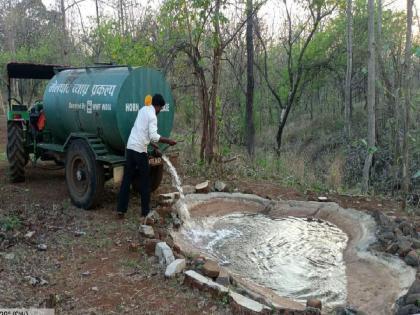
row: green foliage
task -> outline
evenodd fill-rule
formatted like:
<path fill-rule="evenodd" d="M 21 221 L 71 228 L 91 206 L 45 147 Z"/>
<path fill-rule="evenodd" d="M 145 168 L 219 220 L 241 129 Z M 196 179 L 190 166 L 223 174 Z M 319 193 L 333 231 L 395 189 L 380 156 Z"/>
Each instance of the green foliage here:
<path fill-rule="evenodd" d="M 229 296 L 228 294 L 224 294 L 221 299 L 221 303 L 224 305 L 228 305 L 229 303 Z"/>
<path fill-rule="evenodd" d="M 369 147 L 367 142 L 366 139 L 360 139 L 360 143 L 365 147 L 367 153 L 370 154 L 374 154 L 378 151 L 378 147 L 376 146 Z"/>
<path fill-rule="evenodd" d="M 10 216 L 5 216 L 1 218 L 0 219 L 0 226 L 2 230 L 7 231 L 11 231 L 20 228 L 22 223 L 19 217 L 14 215 L 8 215 Z"/>
<path fill-rule="evenodd" d="M 103 45 L 104 53 L 107 59 L 117 64 L 126 64 L 134 66 L 150 66 L 152 67 L 156 65 L 156 59 L 155 50 L 151 41 L 146 38 L 134 38 L 128 35 L 121 35 L 119 32 L 119 25 L 113 20 L 103 22 L 99 29 L 95 30 L 94 36 L 98 37 Z"/>
<path fill-rule="evenodd" d="M 420 47 L 415 47 L 415 53 L 416 57 L 420 58 Z"/>
<path fill-rule="evenodd" d="M 368 154 L 373 154 L 377 152 L 378 150 L 379 149 L 375 146 L 371 146 L 373 147 L 369 147 L 367 150 Z"/>
<path fill-rule="evenodd" d="M 214 2 L 207 0 L 166 0 L 161 7 L 161 12 L 159 20 L 161 21 L 160 39 L 166 43 L 160 42 L 167 47 L 172 47 L 177 44 L 186 43 L 194 47 L 203 48 L 203 52 L 211 52 L 213 48 L 220 46 L 221 42 L 220 34 L 218 34 L 216 24 L 221 27 L 229 22 L 228 18 L 220 11 L 219 13 L 215 12 Z M 222 8 L 227 5 L 227 0 L 222 0 L 221 3 Z M 204 60 L 200 60 L 201 66 L 203 66 Z"/>
<path fill-rule="evenodd" d="M 213 72 L 212 65 L 215 48 L 220 48 L 221 42 L 236 31 L 238 20 L 229 21 L 232 12 L 245 14 L 245 5 L 241 2 L 233 9 L 233 4 L 222 0 L 219 14 L 215 9 L 215 0 L 164 0 L 161 7 L 134 22 L 130 30 L 121 30 L 121 22 L 114 18 L 101 17 L 100 26 L 83 35 L 71 33 L 68 42 L 70 54 L 64 59 L 62 53 L 63 36 L 60 24 L 60 13 L 47 10 L 40 0 L 22 0 L 13 2 L 11 9 L 3 8 L 0 12 L 0 68 L 12 60 L 29 62 L 61 64 L 66 60 L 75 66 L 98 61 L 111 61 L 115 63 L 165 68 L 167 77 L 173 85 L 173 92 L 177 103 L 175 124 L 185 141 L 181 150 L 186 154 L 187 174 L 205 177 L 212 175 L 245 176 L 257 179 L 263 178 L 302 190 L 309 189 L 321 191 L 331 187 L 327 178 L 341 167 L 339 156 L 343 154 L 343 186 L 357 186 L 364 159 L 367 153 L 375 153 L 375 174 L 395 174 L 389 167 L 394 163 L 398 164 L 400 157 L 393 154 L 400 119 L 395 113 L 394 102 L 378 98 L 378 146 L 369 147 L 364 139 L 366 132 L 365 90 L 367 71 L 367 6 L 364 0 L 353 0 L 353 107 L 352 138 L 348 143 L 343 138 L 343 90 L 346 67 L 346 1 L 316 0 L 294 2 L 300 9 L 300 19 L 293 16 L 292 27 L 293 38 L 292 59 L 289 72 L 287 60 L 287 28 L 282 26 L 273 32 L 280 36 L 270 37 L 270 26 L 259 16 L 254 20 L 267 50 L 268 75 L 273 87 L 284 103 L 289 97 L 291 73 L 296 74 L 299 66 L 297 62 L 312 20 L 308 5 L 313 9 L 337 5 L 336 11 L 322 22 L 311 40 L 303 57 L 301 89 L 302 94 L 292 110 L 284 135 L 284 152 L 278 157 L 273 151 L 280 109 L 259 72 L 255 70 L 254 118 L 256 125 L 257 153 L 253 161 L 243 157 L 243 146 L 245 142 L 245 98 L 243 89 L 246 84 L 245 45 L 243 33 L 239 32 L 224 52 L 216 101 L 217 133 L 218 144 L 217 155 L 224 158 L 238 156 L 239 163 L 208 167 L 198 159 L 201 118 L 201 102 L 196 73 L 197 67 L 203 71 L 209 95 Z M 400 79 L 405 37 L 405 13 L 390 11 L 385 5 L 382 17 L 382 39 L 381 46 L 385 69 L 393 85 Z M 410 131 L 410 153 L 412 157 L 410 173 L 415 179 L 420 177 L 420 130 L 414 122 Z M 417 77 L 413 79 L 412 121 L 417 122 L 420 96 Z M 419 68 L 420 44 L 416 35 L 413 44 L 413 65 L 417 74 Z M 264 55 L 260 40 L 255 35 L 254 42 L 256 49 L 255 61 L 261 68 Z M 377 182 L 390 186 L 390 175 L 375 175 Z M 15 33 L 12 48 L 7 38 L 8 25 Z M 384 91 L 398 96 L 401 91 L 385 91 L 385 85 L 378 79 L 378 86 Z M 22 94 L 27 94 L 31 87 L 21 84 Z M 43 86 L 39 85 L 36 95 L 42 96 Z M 337 163 L 337 170 L 330 170 L 332 162 Z M 5 96 L 4 82 L 0 81 Z M 229 57 L 233 68 L 226 61 Z M 0 153 L 0 161 L 6 157 Z"/>

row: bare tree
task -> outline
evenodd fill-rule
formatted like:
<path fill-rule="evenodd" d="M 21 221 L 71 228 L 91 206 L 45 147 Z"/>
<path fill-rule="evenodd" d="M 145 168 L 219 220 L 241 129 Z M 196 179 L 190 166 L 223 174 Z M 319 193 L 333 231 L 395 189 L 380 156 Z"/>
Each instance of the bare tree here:
<path fill-rule="evenodd" d="M 271 93 L 274 97 L 280 109 L 280 114 L 277 135 L 276 134 L 277 149 L 277 153 L 280 154 L 283 133 L 290 111 L 294 104 L 299 103 L 299 99 L 302 92 L 302 81 L 305 71 L 305 65 L 304 58 L 306 51 L 322 20 L 329 15 L 335 10 L 336 4 L 330 5 L 324 1 L 317 1 L 307 0 L 307 7 L 309 11 L 309 15 L 306 21 L 298 26 L 294 27 L 291 14 L 286 0 L 283 0 L 286 13 L 286 35 L 282 44 L 285 50 L 285 59 L 288 79 L 286 85 L 288 91 L 286 99 L 282 99 L 278 89 L 272 82 L 269 77 L 267 60 L 268 56 L 266 46 L 260 33 L 256 32 L 264 52 L 263 68 L 256 63 L 257 67 L 261 73 Z"/>
<path fill-rule="evenodd" d="M 247 61 L 247 77 L 246 100 L 246 137 L 247 149 L 249 156 L 253 157 L 255 148 L 255 129 L 253 115 L 254 82 L 254 54 L 253 31 L 253 26 L 254 20 L 252 16 L 253 14 L 253 0 L 247 0 L 246 9 L 247 18 L 246 35 Z"/>
<path fill-rule="evenodd" d="M 409 135 L 410 117 L 411 95 L 411 64 L 412 34 L 413 12 L 413 0 L 407 0 L 407 9 L 406 32 L 403 73 L 403 90 L 404 100 L 402 125 L 403 135 L 402 152 L 403 150 L 402 169 L 403 184 L 402 186 L 404 197 L 403 208 L 405 208 L 405 203 L 409 190 L 410 176 L 409 171 L 410 167 L 409 150 Z"/>
<path fill-rule="evenodd" d="M 368 0 L 368 52 L 368 90 L 367 95 L 368 117 L 367 155 L 364 163 L 362 185 L 362 192 L 366 193 L 368 191 L 370 172 L 371 167 L 375 150 L 376 139 L 375 132 L 375 78 L 376 80 L 375 63 L 376 58 L 375 51 L 375 34 L 374 21 L 375 13 L 374 0 Z"/>
<path fill-rule="evenodd" d="M 101 27 L 100 26 L 100 20 L 99 5 L 98 0 L 95 0 L 95 6 L 96 14 L 96 18 L 97 28 Z"/>
<path fill-rule="evenodd" d="M 124 21 L 124 9 L 123 0 L 118 0 L 118 20 L 120 29 L 120 33 L 121 35 L 125 34 Z"/>
<path fill-rule="evenodd" d="M 62 40 L 62 60 L 64 64 L 68 64 L 69 63 L 68 52 L 69 54 L 68 47 L 68 39 L 69 41 L 68 35 L 66 21 L 66 11 L 65 2 L 64 0 L 60 0 L 59 7 L 60 7 L 61 19 Z"/>
<path fill-rule="evenodd" d="M 352 0 L 347 0 L 347 6 L 346 10 L 347 20 L 347 65 L 346 70 L 345 93 L 345 135 L 349 140 L 351 136 L 351 118 L 352 96 L 352 78 L 353 48 L 352 50 L 353 42 L 353 27 Z"/>
<path fill-rule="evenodd" d="M 380 134 L 377 129 L 383 130 L 385 126 L 385 109 L 386 107 L 384 103 L 384 90 L 380 72 L 380 61 L 382 58 L 382 52 L 383 48 L 382 39 L 382 15 L 383 10 L 382 5 L 382 0 L 377 0 L 377 22 L 376 45 L 377 62 L 376 64 L 378 69 L 376 72 L 378 83 L 376 86 L 376 119 L 377 139 L 378 143 L 381 143 Z"/>
<path fill-rule="evenodd" d="M 95 61 L 98 62 L 100 61 L 100 57 L 102 45 L 102 43 L 99 39 L 94 47 Z M 97 29 L 99 32 L 100 24 L 100 18 L 99 5 L 98 0 L 95 0 L 96 19 Z"/>
<path fill-rule="evenodd" d="M 1 113 L 2 111 L 2 115 L 6 114 L 7 111 L 6 102 L 5 103 L 3 99 L 3 95 L 0 91 L 0 108 L 2 109 Z"/>
<path fill-rule="evenodd" d="M 13 58 L 16 52 L 15 40 L 16 34 L 15 27 L 15 23 L 14 19 L 16 18 L 11 11 L 12 11 L 12 1 L 10 0 L 8 2 L 8 9 L 9 13 L 7 16 L 5 23 L 6 25 L 5 30 L 7 41 L 7 48 L 10 53 L 11 51 Z"/>
<path fill-rule="evenodd" d="M 202 131 L 200 153 L 200 158 L 210 163 L 214 158 L 214 149 L 216 144 L 217 124 L 216 106 L 218 97 L 222 56 L 226 48 L 240 32 L 246 23 L 247 17 L 237 25 L 231 34 L 222 33 L 221 29 L 224 18 L 220 8 L 227 3 L 225 0 L 216 0 L 212 2 L 203 3 L 204 7 L 200 8 L 201 13 L 200 18 L 193 17 L 191 13 L 194 9 L 190 7 L 188 2 L 179 2 L 175 1 L 177 13 L 182 13 L 175 19 L 177 23 L 182 24 L 182 28 L 178 25 L 178 29 L 185 29 L 186 32 L 180 40 L 176 42 L 170 53 L 175 56 L 178 51 L 183 51 L 188 57 L 193 69 L 193 72 L 197 80 L 202 110 Z M 208 51 L 202 50 L 205 46 L 204 41 L 206 37 L 211 39 L 211 52 L 208 56 L 203 55 Z M 254 7 L 252 15 L 258 10 L 262 3 Z M 209 63 L 203 61 L 209 59 Z M 172 21 L 175 18 L 171 16 Z"/>

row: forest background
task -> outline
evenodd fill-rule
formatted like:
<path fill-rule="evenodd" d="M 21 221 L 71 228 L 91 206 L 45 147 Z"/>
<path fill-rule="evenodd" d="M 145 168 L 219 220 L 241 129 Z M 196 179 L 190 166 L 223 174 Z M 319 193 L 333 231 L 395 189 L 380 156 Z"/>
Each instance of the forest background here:
<path fill-rule="evenodd" d="M 53 6 L 47 6 L 40 0 L 0 0 L 0 65 L 2 72 L 0 83 L 0 116 L 7 112 L 7 84 L 5 68 L 7 62 L 16 61 L 81 66 L 96 63 L 110 63 L 152 67 L 164 72 L 172 87 L 176 102 L 175 137 L 182 142 L 178 145 L 186 176 L 211 177 L 230 179 L 248 177 L 273 181 L 305 191 L 382 194 L 396 196 L 412 209 L 419 208 L 420 182 L 420 35 L 419 2 L 411 0 L 402 1 L 395 7 L 395 1 L 327 0 L 270 1 L 256 0 L 164 0 L 149 4 L 139 0 L 56 0 Z M 45 82 L 24 81 L 13 84 L 12 88 L 22 103 L 31 104 L 42 97 Z M 92 16 L 86 16 L 83 5 L 87 1 L 94 10 Z"/>

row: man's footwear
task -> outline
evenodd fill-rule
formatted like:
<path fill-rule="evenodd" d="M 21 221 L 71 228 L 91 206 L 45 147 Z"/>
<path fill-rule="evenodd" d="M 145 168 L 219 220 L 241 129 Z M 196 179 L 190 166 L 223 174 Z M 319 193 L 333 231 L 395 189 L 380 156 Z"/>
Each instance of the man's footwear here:
<path fill-rule="evenodd" d="M 117 218 L 120 219 L 124 219 L 125 213 L 123 212 L 117 211 Z"/>
<path fill-rule="evenodd" d="M 143 216 L 142 214 L 140 221 L 141 222 L 143 222 L 143 225 L 149 225 L 153 223 L 148 216 Z M 148 223 L 150 224 L 147 224 Z"/>
<path fill-rule="evenodd" d="M 140 219 L 141 223 L 143 220 L 143 224 L 146 225 L 149 223 L 150 224 L 148 225 L 156 223 L 155 222 L 155 221 L 153 217 L 153 211 L 154 210 L 150 211 L 146 215 L 142 213 Z"/>

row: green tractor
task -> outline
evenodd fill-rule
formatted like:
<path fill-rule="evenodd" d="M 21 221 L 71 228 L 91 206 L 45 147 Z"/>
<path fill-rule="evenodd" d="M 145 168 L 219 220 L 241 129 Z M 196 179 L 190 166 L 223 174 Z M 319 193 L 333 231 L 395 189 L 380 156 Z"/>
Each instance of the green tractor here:
<path fill-rule="evenodd" d="M 30 154 L 34 154 L 34 160 L 37 160 L 44 152 L 37 150 L 36 143 L 38 139 L 46 138 L 45 131 L 38 129 L 37 122 L 39 117 L 43 111 L 43 107 L 42 100 L 35 101 L 33 105 L 23 104 L 16 97 L 12 96 L 11 87 L 12 80 L 19 79 L 27 79 L 50 80 L 55 74 L 54 69 L 59 66 L 53 65 L 46 65 L 15 63 L 9 63 L 7 66 L 8 92 L 7 132 L 7 148 L 6 152 L 9 163 L 9 175 L 11 182 L 23 182 L 25 179 L 25 167 L 28 163 L 30 159 Z M 42 159 L 51 159 L 44 155 Z"/>
<path fill-rule="evenodd" d="M 144 105 L 145 97 L 158 92 L 163 95 L 167 103 L 158 117 L 158 128 L 162 136 L 169 137 L 172 129 L 174 114 L 173 100 L 170 88 L 163 75 L 156 70 L 138 67 L 107 65 L 74 68 L 49 65 L 10 63 L 7 65 L 9 110 L 7 116 L 8 135 L 7 154 L 10 166 L 9 170 L 11 182 L 20 182 L 25 180 L 25 167 L 30 159 L 36 164 L 37 160 L 51 161 L 64 166 L 67 187 L 71 200 L 76 206 L 87 209 L 92 208 L 100 202 L 103 194 L 104 182 L 112 178 L 120 180 L 125 159 L 125 147 L 139 109 Z M 11 79 L 42 79 L 49 80 L 44 92 L 43 98 L 30 106 L 22 104 L 11 95 Z M 151 155 L 149 159 L 151 174 L 151 191 L 156 190 L 162 179 L 163 168 L 162 159 Z"/>

